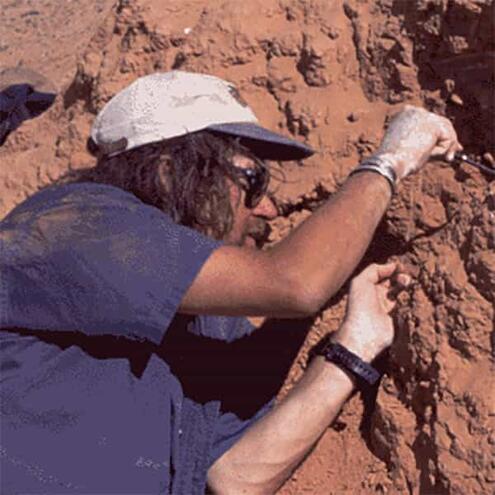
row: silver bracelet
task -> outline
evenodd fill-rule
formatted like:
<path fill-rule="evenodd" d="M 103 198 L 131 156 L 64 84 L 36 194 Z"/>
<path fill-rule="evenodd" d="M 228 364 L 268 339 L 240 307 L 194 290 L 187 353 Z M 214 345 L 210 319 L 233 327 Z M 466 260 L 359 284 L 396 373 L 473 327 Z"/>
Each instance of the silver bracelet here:
<path fill-rule="evenodd" d="M 377 156 L 372 156 L 361 162 L 352 172 L 351 170 L 350 176 L 360 172 L 369 171 L 377 173 L 381 175 L 386 178 L 391 188 L 392 194 L 395 192 L 397 181 L 397 176 L 395 170 L 391 161 L 383 157 Z"/>

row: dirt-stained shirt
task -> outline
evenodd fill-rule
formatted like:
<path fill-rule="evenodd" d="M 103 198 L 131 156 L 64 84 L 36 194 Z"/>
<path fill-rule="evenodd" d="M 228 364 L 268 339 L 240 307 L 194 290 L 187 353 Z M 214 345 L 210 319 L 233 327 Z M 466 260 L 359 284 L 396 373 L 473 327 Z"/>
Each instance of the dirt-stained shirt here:
<path fill-rule="evenodd" d="M 249 425 L 268 411 L 272 401 L 242 417 L 224 407 L 222 393 L 214 387 L 229 373 L 214 371 L 230 342 L 250 334 L 254 327 L 244 318 L 205 316 L 185 316 L 177 313 L 180 301 L 209 256 L 221 243 L 174 223 L 169 216 L 117 187 L 99 184 L 83 183 L 51 187 L 38 192 L 19 205 L 0 224 L 0 493 L 5 494 L 29 493 L 140 494 L 171 493 L 189 495 L 204 493 L 208 467 L 239 438 Z"/>

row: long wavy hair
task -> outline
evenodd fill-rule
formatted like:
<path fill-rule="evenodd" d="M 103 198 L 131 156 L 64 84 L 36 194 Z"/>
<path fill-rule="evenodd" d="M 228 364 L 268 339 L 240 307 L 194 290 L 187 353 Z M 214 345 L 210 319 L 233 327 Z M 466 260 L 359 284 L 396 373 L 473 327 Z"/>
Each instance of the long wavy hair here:
<path fill-rule="evenodd" d="M 257 158 L 235 138 L 219 135 L 206 131 L 201 131 L 170 140 L 145 145 L 112 157 L 97 155 L 97 166 L 68 172 L 55 183 L 93 182 L 109 184 L 130 192 L 147 204 L 152 205 L 169 214 L 176 223 L 191 227 L 219 240 L 224 238 L 232 228 L 234 213 L 230 198 L 230 185 L 227 180 L 237 188 L 242 187 L 242 179 L 232 166 L 234 154 L 242 154 L 252 158 Z"/>

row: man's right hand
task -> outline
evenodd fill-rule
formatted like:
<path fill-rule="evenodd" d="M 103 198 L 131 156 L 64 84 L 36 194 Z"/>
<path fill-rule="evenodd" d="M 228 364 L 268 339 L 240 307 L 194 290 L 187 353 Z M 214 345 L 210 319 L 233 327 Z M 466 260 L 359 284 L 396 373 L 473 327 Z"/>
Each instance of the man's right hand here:
<path fill-rule="evenodd" d="M 224 245 L 213 253 L 204 265 L 180 304 L 180 313 L 242 316 L 295 317 L 314 315 L 340 288 L 362 258 L 389 203 L 390 189 L 383 179 L 376 174 L 357 174 L 343 184 L 342 189 L 270 250 L 260 252 L 250 249 Z M 418 108 L 406 107 L 391 123 L 378 152 L 388 155 L 397 169 L 396 174 L 399 179 L 418 169 L 433 155 L 444 153 L 449 159 L 460 147 L 454 129 L 448 120 Z"/>
<path fill-rule="evenodd" d="M 455 152 L 462 149 L 453 126 L 449 120 L 426 110 L 422 108 L 406 105 L 404 109 L 394 116 L 377 151 L 373 156 L 382 156 L 392 162 L 398 181 L 422 168 L 431 157 L 443 157 L 448 161 L 453 160 Z"/>

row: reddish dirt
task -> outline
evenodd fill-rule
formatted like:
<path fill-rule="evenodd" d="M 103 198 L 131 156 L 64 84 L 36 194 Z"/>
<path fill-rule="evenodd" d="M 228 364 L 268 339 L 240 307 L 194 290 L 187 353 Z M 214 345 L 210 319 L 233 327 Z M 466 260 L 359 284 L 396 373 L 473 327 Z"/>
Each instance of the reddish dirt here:
<path fill-rule="evenodd" d="M 304 162 L 284 166 L 289 183 L 281 185 L 275 193 L 284 213 L 272 223 L 271 242 L 277 241 L 333 193 L 359 159 L 378 144 L 386 118 L 405 102 L 422 105 L 452 118 L 466 150 L 475 158 L 495 154 L 494 116 L 494 3 L 490 0 L 348 0 L 334 3 L 322 0 L 168 0 L 117 0 L 75 0 L 62 3 L 51 0 L 4 0 L 1 13 L 0 68 L 21 64 L 40 71 L 57 85 L 61 94 L 52 110 L 15 131 L 0 150 L 0 216 L 6 214 L 15 204 L 68 169 L 92 164 L 84 143 L 95 114 L 109 97 L 139 75 L 176 68 L 211 73 L 235 82 L 264 124 L 311 143 L 320 153 Z M 391 349 L 387 374 L 375 398 L 353 397 L 311 455 L 281 490 L 281 494 L 486 494 L 494 492 L 495 407 L 493 366 L 495 283 L 495 183 L 472 167 L 432 163 L 421 173 L 402 184 L 365 260 L 400 259 L 416 275 L 413 289 L 400 295 L 397 341 Z M 281 393 L 285 392 L 304 370 L 308 350 L 325 334 L 337 328 L 345 303 L 344 290 L 315 320 Z"/>

